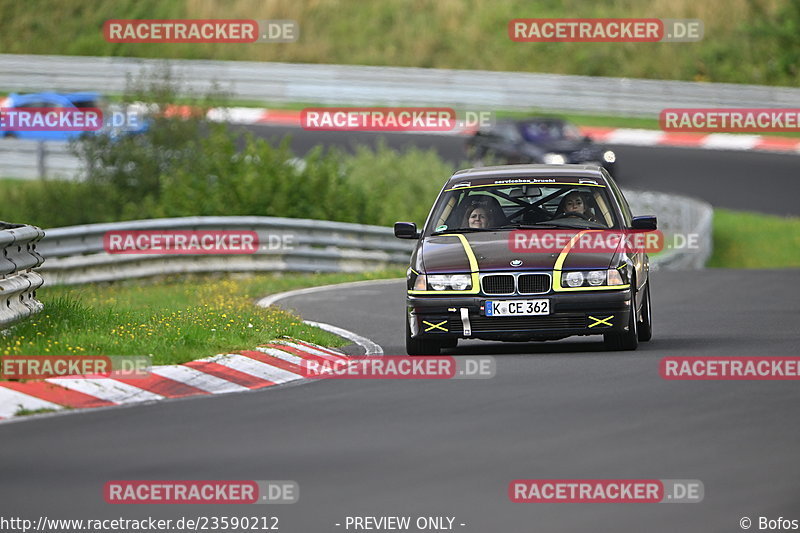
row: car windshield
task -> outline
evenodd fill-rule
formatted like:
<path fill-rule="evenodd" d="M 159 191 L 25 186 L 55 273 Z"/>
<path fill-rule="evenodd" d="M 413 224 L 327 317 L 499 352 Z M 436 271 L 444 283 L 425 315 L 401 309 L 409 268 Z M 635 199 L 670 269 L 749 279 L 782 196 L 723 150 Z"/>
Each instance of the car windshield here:
<path fill-rule="evenodd" d="M 456 186 L 446 190 L 440 197 L 432 212 L 426 231 L 427 235 L 454 232 L 500 231 L 543 227 L 603 229 L 617 228 L 617 217 L 606 186 L 593 183 L 526 183 L 516 179 L 514 184 Z"/>
<path fill-rule="evenodd" d="M 560 121 L 532 121 L 522 124 L 520 128 L 523 136 L 528 142 L 540 142 L 544 141 L 565 139 L 570 140 L 578 140 L 582 138 L 580 131 L 572 124 Z"/>

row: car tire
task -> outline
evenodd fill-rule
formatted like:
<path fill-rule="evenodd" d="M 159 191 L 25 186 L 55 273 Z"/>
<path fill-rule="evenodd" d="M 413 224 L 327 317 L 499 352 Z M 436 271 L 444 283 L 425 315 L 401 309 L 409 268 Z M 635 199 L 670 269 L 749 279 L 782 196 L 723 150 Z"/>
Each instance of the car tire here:
<path fill-rule="evenodd" d="M 441 349 L 453 349 L 457 348 L 458 344 L 458 338 L 447 338 L 440 345 Z"/>
<path fill-rule="evenodd" d="M 636 319 L 635 298 L 635 293 L 632 292 L 628 325 L 628 330 L 620 333 L 612 333 L 604 334 L 604 342 L 606 349 L 613 351 L 625 351 L 636 350 L 638 346 L 638 320 Z M 635 282 L 632 282 L 630 286 L 635 287 Z"/>
<path fill-rule="evenodd" d="M 438 343 L 426 339 L 418 338 L 412 338 L 408 319 L 406 319 L 406 352 L 409 356 L 432 355 L 439 355 L 442 345 Z"/>
<path fill-rule="evenodd" d="M 646 342 L 652 339 L 651 301 L 650 294 L 650 284 L 648 279 L 644 292 L 644 297 L 645 299 L 642 305 L 643 320 L 638 323 L 638 340 L 641 342 Z"/>

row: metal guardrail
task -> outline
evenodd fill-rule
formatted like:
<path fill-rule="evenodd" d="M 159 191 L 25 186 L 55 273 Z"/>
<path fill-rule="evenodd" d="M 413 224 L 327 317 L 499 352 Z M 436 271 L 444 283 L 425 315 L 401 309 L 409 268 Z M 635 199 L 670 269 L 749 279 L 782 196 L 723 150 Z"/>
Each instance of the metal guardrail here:
<path fill-rule="evenodd" d="M 0 280 L 0 329 L 3 329 L 41 310 L 44 306 L 36 298 L 36 291 L 43 283 L 42 275 L 32 269 L 41 265 L 44 258 L 37 252 L 36 243 L 44 237 L 44 233 L 39 227 L 0 222 Z"/>
<path fill-rule="evenodd" d="M 395 239 L 391 228 L 338 222 L 270 217 L 235 216 L 231 217 L 193 217 L 158 219 L 87 225 L 50 229 L 39 245 L 39 253 L 48 260 L 42 270 L 49 284 L 76 284 L 184 273 L 287 271 L 312 272 L 354 272 L 408 265 L 413 242 Z M 254 231 L 258 236 L 260 246 L 254 254 L 194 255 L 182 254 L 111 254 L 104 250 L 103 235 L 109 231 L 154 230 L 224 230 Z M 663 194 L 630 191 L 625 193 L 636 214 L 657 214 L 661 229 L 668 235 L 679 233 L 699 233 L 699 249 L 672 249 L 652 258 L 651 263 L 656 268 L 702 268 L 711 251 L 711 209 L 709 205 L 693 199 Z"/>
<path fill-rule="evenodd" d="M 61 177 L 70 179 L 78 176 L 82 169 L 81 160 L 69 152 L 69 144 L 65 142 L 24 140 L 18 139 L 0 139 L 0 175 L 5 176 L 24 179 L 51 178 Z"/>
<path fill-rule="evenodd" d="M 663 193 L 626 190 L 624 194 L 629 203 L 634 214 L 656 214 L 658 218 L 658 227 L 664 234 L 667 246 L 674 246 L 650 257 L 650 262 L 653 270 L 662 269 L 676 270 L 683 269 L 702 269 L 710 257 L 713 250 L 712 228 L 713 218 L 713 209 L 711 205 L 700 200 L 684 196 Z"/>
<path fill-rule="evenodd" d="M 307 272 L 354 272 L 408 265 L 412 243 L 395 239 L 391 228 L 314 220 L 248 216 L 226 217 L 184 217 L 74 226 L 48 230 L 38 250 L 48 260 L 42 270 L 49 284 L 77 284 L 183 273 L 286 271 Z M 132 230 L 243 230 L 256 232 L 260 245 L 254 254 L 199 255 L 173 254 L 111 254 L 104 251 L 103 236 L 107 231 L 128 231 Z"/>
<path fill-rule="evenodd" d="M 182 60 L 161 60 L 108 57 L 52 56 L 0 54 L 0 89 L 19 92 L 49 90 L 78 91 L 91 89 L 109 93 L 124 93 L 127 76 L 137 77 L 144 71 L 154 71 L 169 63 L 176 79 L 184 81 L 186 90 L 202 94 L 213 80 L 235 99 L 266 102 L 313 102 L 323 104 L 376 105 L 422 105 L 464 107 L 471 110 L 520 109 L 597 113 L 630 116 L 656 117 L 663 108 L 700 107 L 795 107 L 800 98 L 800 88 L 749 85 L 560 75 L 532 73 L 340 65 L 319 65 L 234 61 Z"/>

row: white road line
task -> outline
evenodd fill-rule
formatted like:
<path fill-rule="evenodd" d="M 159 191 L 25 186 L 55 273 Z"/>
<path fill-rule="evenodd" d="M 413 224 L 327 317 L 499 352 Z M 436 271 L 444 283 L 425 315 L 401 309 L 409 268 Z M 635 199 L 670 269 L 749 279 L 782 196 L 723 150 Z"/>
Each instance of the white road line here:
<path fill-rule="evenodd" d="M 392 282 L 396 282 L 397 278 L 392 279 L 366 280 L 327 285 L 294 290 L 269 295 L 257 301 L 256 305 L 263 307 L 268 307 L 284 299 L 302 295 L 309 294 L 321 291 L 333 290 L 341 288 L 347 288 L 367 284 L 375 284 Z"/>
<path fill-rule="evenodd" d="M 119 404 L 132 403 L 157 400 L 163 399 L 164 397 L 146 390 L 121 382 L 108 378 L 52 378 L 44 380 L 56 385 L 83 393 L 104 400 Z"/>
<path fill-rule="evenodd" d="M 201 371 L 191 367 L 180 365 L 174 366 L 158 366 L 151 369 L 153 374 L 177 381 L 184 384 L 192 386 L 204 391 L 215 394 L 243 391 L 248 391 L 248 388 Z"/>
<path fill-rule="evenodd" d="M 262 307 L 267 307 L 275 304 L 281 300 L 292 297 L 322 291 L 331 290 L 369 284 L 375 284 L 392 282 L 396 282 L 398 279 L 384 279 L 382 280 L 368 280 L 321 286 L 302 289 L 273 294 L 260 299 L 256 304 Z M 319 322 L 304 320 L 304 323 L 311 325 L 340 336 L 364 348 L 366 355 L 380 356 L 384 354 L 382 347 L 373 341 L 365 337 L 359 335 L 353 332 L 337 326 Z M 307 347 L 300 347 L 301 350 Z"/>
<path fill-rule="evenodd" d="M 46 409 L 62 410 L 63 406 L 31 396 L 27 394 L 3 387 L 0 387 L 0 418 L 13 417 L 21 408 L 31 410 Z"/>
<path fill-rule="evenodd" d="M 328 324 L 314 321 L 304 320 L 305 323 L 333 333 L 351 341 L 365 349 L 365 355 L 370 356 L 382 356 L 384 353 L 382 347 L 373 341 L 348 330 Z"/>

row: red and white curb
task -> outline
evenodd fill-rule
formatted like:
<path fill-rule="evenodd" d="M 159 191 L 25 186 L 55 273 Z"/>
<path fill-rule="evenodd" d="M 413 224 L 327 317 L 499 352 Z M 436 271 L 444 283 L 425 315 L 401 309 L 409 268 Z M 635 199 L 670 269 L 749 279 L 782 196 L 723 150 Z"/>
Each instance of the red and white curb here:
<path fill-rule="evenodd" d="M 21 411 L 54 410 L 56 414 L 89 408 L 112 407 L 177 398 L 248 391 L 306 379 L 303 369 L 309 361 L 321 364 L 348 361 L 351 357 L 339 351 L 296 339 L 281 339 L 258 347 L 254 350 L 228 354 L 222 354 L 177 365 L 154 366 L 147 377 L 126 378 L 58 378 L 22 382 L 0 381 L 0 423 L 27 419 L 15 415 Z M 384 350 L 373 341 L 348 330 L 330 324 L 305 320 L 304 323 L 332 333 L 359 345 L 366 356 L 382 356 Z M 361 281 L 313 287 L 273 294 L 259 300 L 256 305 L 268 307 L 285 298 L 346 287 L 396 281 L 391 279 Z"/>
<path fill-rule="evenodd" d="M 304 379 L 302 367 L 307 360 L 318 363 L 347 361 L 349 357 L 342 352 L 299 340 L 281 340 L 258 347 L 254 350 L 214 356 L 177 365 L 152 367 L 148 377 L 126 378 L 58 378 L 21 382 L 0 382 L 0 420 L 12 418 L 22 410 L 34 411 L 44 409 L 59 411 L 66 409 L 78 409 L 116 406 L 191 396 L 238 392 L 268 387 Z"/>
<path fill-rule="evenodd" d="M 582 133 L 601 143 L 638 146 L 657 146 L 690 147 L 706 149 L 781 152 L 800 154 L 800 139 L 795 138 L 746 134 L 714 133 L 671 133 L 658 130 L 580 126 Z M 258 108 L 231 107 L 227 108 L 214 108 L 208 111 L 208 120 L 238 124 L 262 124 L 301 127 L 300 110 L 274 110 Z M 474 132 L 474 128 L 457 128 L 447 132 L 426 132 L 426 134 L 437 134 L 463 136 Z M 178 115 L 182 110 L 177 108 L 172 111 Z M 414 131 L 400 133 L 420 133 Z"/>
<path fill-rule="evenodd" d="M 655 130 L 594 127 L 581 127 L 581 131 L 600 143 L 642 146 L 659 146 L 690 147 L 719 150 L 732 150 L 786 152 L 800 154 L 800 138 L 774 137 L 744 134 L 714 133 L 710 134 L 702 133 L 672 133 Z"/>

